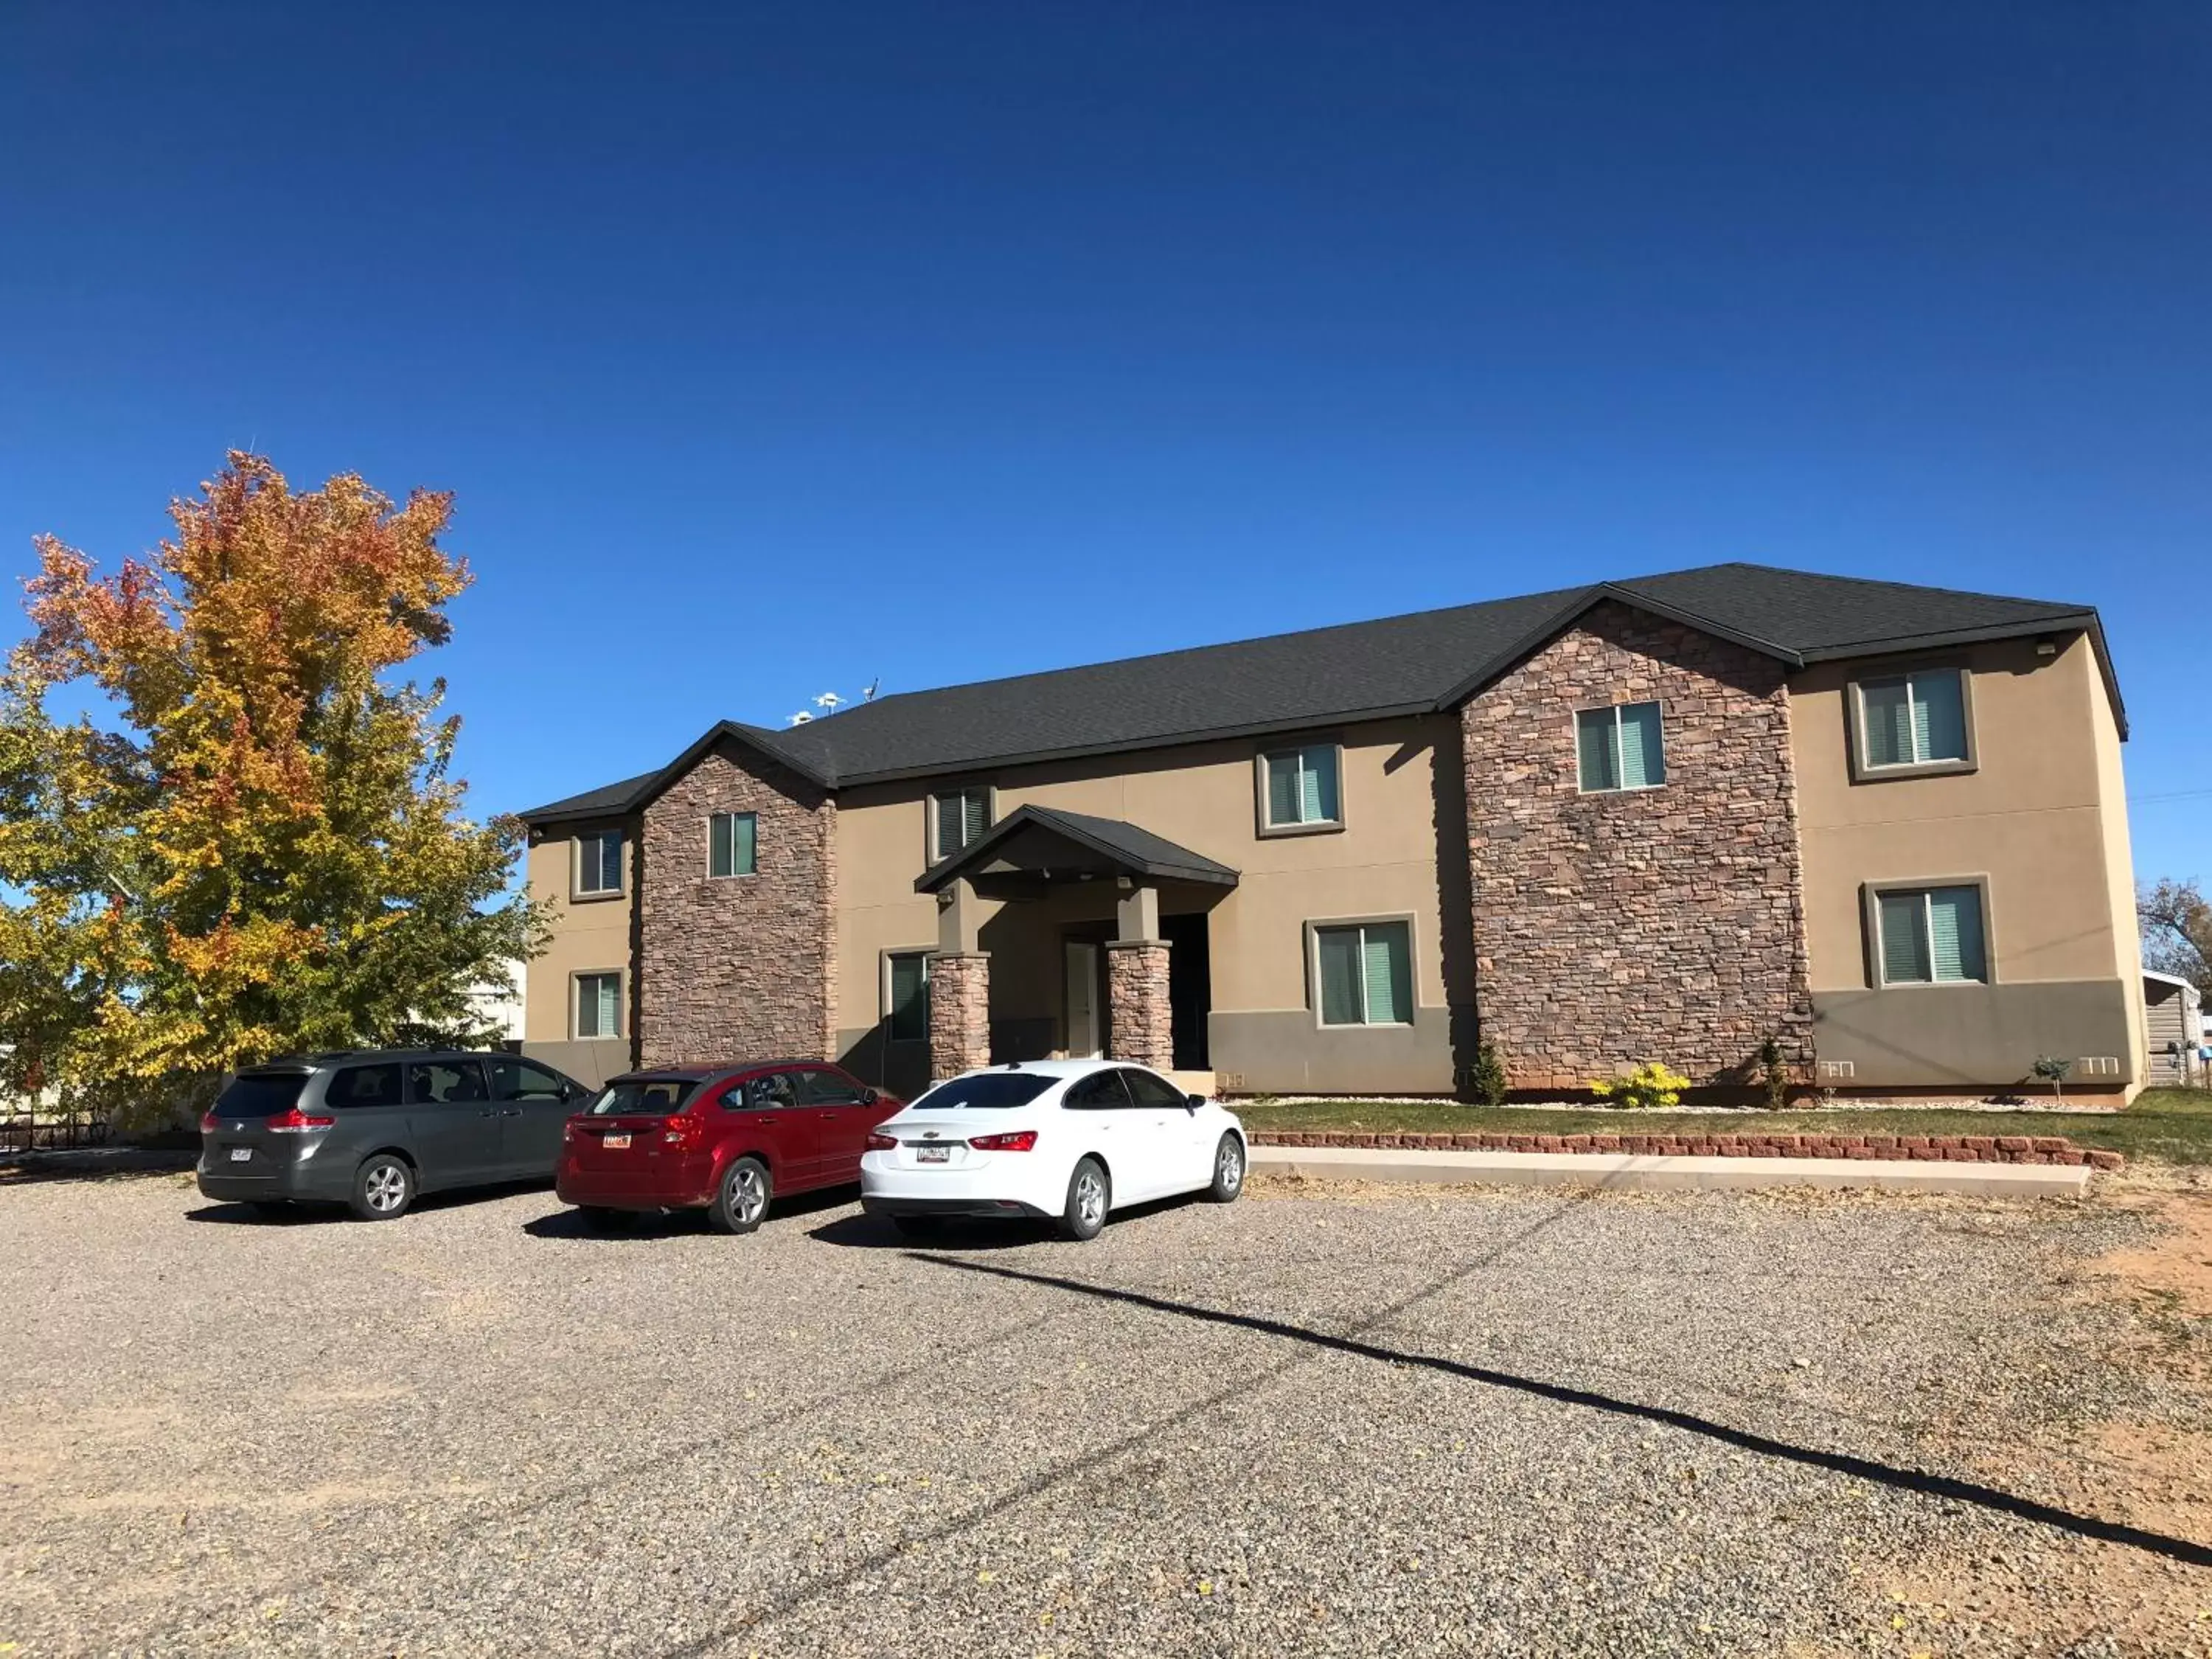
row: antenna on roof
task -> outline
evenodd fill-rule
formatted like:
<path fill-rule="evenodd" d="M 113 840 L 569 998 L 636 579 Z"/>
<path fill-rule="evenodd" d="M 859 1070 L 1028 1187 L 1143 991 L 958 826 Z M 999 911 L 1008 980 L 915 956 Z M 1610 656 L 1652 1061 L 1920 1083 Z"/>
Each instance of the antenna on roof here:
<path fill-rule="evenodd" d="M 813 698 L 814 704 L 826 714 L 834 714 L 845 700 L 832 690 Z"/>
<path fill-rule="evenodd" d="M 787 722 L 789 726 L 795 726 L 811 722 L 815 716 L 804 709 L 789 715 Z"/>
<path fill-rule="evenodd" d="M 880 687 L 881 677 L 879 676 L 866 687 L 862 693 L 863 703 L 872 702 Z"/>

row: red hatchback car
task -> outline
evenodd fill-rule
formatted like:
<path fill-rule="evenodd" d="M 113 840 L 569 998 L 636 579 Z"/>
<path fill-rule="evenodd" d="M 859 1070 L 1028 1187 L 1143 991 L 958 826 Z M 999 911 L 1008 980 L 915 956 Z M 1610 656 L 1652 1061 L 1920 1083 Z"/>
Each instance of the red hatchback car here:
<path fill-rule="evenodd" d="M 703 1208 L 715 1231 L 749 1233 L 759 1225 L 775 1196 L 857 1182 L 866 1141 L 877 1125 L 902 1109 L 903 1103 L 823 1062 L 784 1060 L 736 1066 L 672 1066 L 611 1079 L 586 1111 L 568 1119 L 556 1180 L 557 1195 L 592 1216 L 675 1208 Z"/>

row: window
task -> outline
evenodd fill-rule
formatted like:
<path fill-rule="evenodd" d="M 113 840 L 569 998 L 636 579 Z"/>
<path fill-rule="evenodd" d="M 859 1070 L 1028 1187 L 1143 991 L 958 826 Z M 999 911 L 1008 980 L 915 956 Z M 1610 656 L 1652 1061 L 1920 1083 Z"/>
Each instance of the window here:
<path fill-rule="evenodd" d="M 1262 826 L 1265 830 L 1300 830 L 1310 827 L 1334 828 L 1341 825 L 1340 788 L 1340 750 L 1337 744 L 1324 744 L 1268 753 L 1260 757 Z"/>
<path fill-rule="evenodd" d="M 1883 986 L 1984 981 L 1988 979 L 1982 889 L 1976 884 L 1884 890 L 1874 895 L 1880 975 Z"/>
<path fill-rule="evenodd" d="M 936 862 L 955 855 L 980 838 L 991 824 L 990 790 L 980 786 L 935 793 L 930 798 L 933 824 L 932 861 Z"/>
<path fill-rule="evenodd" d="M 747 876 L 756 873 L 757 818 L 753 812 L 712 814 L 708 818 L 709 875 L 714 878 Z"/>
<path fill-rule="evenodd" d="M 1856 683 L 1861 768 L 1870 772 L 1924 767 L 1964 768 L 1972 763 L 1964 672 L 1956 668 L 1941 668 Z"/>
<path fill-rule="evenodd" d="M 481 1064 L 470 1059 L 448 1061 L 418 1063 L 409 1067 L 411 1100 L 417 1103 L 456 1104 L 485 1103 L 489 1098 Z"/>
<path fill-rule="evenodd" d="M 1328 1026 L 1410 1024 L 1413 1018 L 1409 925 L 1402 921 L 1315 927 L 1317 980 L 1321 1024 Z"/>
<path fill-rule="evenodd" d="M 623 835 L 619 830 L 579 836 L 576 841 L 576 875 L 574 891 L 579 896 L 619 894 L 623 890 Z"/>
<path fill-rule="evenodd" d="M 1122 1070 L 1121 1077 L 1135 1105 L 1140 1108 L 1156 1109 L 1170 1107 L 1181 1109 L 1188 1108 L 1187 1097 L 1164 1080 L 1151 1072 L 1132 1067 Z"/>
<path fill-rule="evenodd" d="M 680 1113 L 698 1086 L 697 1079 L 686 1078 L 627 1079 L 607 1085 L 588 1109 L 592 1115 L 667 1115 Z"/>
<path fill-rule="evenodd" d="M 1106 1070 L 1080 1078 L 1068 1086 L 1062 1097 L 1062 1107 L 1068 1109 L 1102 1110 L 1127 1109 L 1132 1103 L 1120 1070 Z"/>
<path fill-rule="evenodd" d="M 1052 1074 L 1031 1072 L 997 1071 L 967 1074 L 939 1084 L 928 1091 L 913 1104 L 942 1110 L 960 1108 L 994 1109 L 1012 1109 L 1028 1104 L 1060 1080 Z"/>
<path fill-rule="evenodd" d="M 501 1102 L 530 1100 L 564 1100 L 568 1097 L 567 1080 L 548 1068 L 528 1060 L 513 1057 L 495 1058 L 487 1062 L 493 1099 Z"/>
<path fill-rule="evenodd" d="M 325 1104 L 336 1108 L 396 1107 L 401 1103 L 401 1068 L 397 1062 L 343 1067 L 334 1073 L 325 1091 Z"/>
<path fill-rule="evenodd" d="M 888 1040 L 894 1042 L 923 1042 L 929 1036 L 928 954 L 918 951 L 891 954 L 887 959 L 885 1010 L 889 1027 Z"/>
<path fill-rule="evenodd" d="M 580 973 L 574 979 L 576 1000 L 575 1035 L 578 1039 L 611 1038 L 621 1035 L 620 1005 L 621 975 L 617 972 Z"/>
<path fill-rule="evenodd" d="M 826 1069 L 810 1070 L 801 1074 L 802 1103 L 811 1106 L 834 1107 L 858 1106 L 865 1103 L 865 1091 L 860 1085 L 843 1073 Z"/>
<path fill-rule="evenodd" d="M 732 1090 L 726 1097 L 726 1101 L 739 1103 L 743 1109 L 774 1109 L 797 1106 L 799 1103 L 799 1074 L 790 1072 L 775 1072 L 749 1078 Z"/>
<path fill-rule="evenodd" d="M 1580 789 L 1584 793 L 1600 793 L 1656 787 L 1664 783 L 1665 775 L 1660 703 L 1651 702 L 1580 710 L 1576 716 Z"/>
<path fill-rule="evenodd" d="M 306 1073 L 241 1073 L 222 1091 L 212 1110 L 217 1117 L 248 1118 L 279 1115 L 295 1106 L 308 1079 Z"/>

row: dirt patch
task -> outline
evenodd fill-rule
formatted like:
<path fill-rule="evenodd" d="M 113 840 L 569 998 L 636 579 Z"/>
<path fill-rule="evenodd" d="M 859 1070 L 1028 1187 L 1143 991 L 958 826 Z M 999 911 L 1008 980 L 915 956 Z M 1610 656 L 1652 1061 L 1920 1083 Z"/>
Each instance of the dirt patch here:
<path fill-rule="evenodd" d="M 2104 1258 L 2098 1265 L 2131 1291 L 2147 1293 L 2168 1304 L 2173 1310 L 2195 1319 L 2212 1319 L 2212 1189 L 2198 1180 L 2170 1191 L 2147 1185 L 2129 1188 L 2123 1200 L 2158 1228 L 2157 1235 L 2141 1249 L 2124 1251 Z"/>

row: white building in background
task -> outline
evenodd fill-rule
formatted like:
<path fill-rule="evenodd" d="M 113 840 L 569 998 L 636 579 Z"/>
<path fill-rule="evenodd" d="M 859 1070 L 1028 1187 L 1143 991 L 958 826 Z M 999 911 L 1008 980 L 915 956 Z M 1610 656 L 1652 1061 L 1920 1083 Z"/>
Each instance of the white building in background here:
<path fill-rule="evenodd" d="M 470 1001 L 478 1018 L 495 1029 L 500 1042 L 519 1043 L 522 1039 L 527 963 L 520 960 L 511 960 L 507 964 L 514 982 L 511 991 L 488 985 L 480 985 L 469 994 Z"/>

